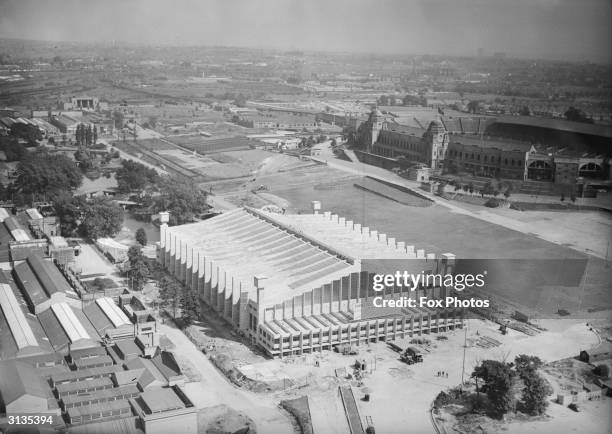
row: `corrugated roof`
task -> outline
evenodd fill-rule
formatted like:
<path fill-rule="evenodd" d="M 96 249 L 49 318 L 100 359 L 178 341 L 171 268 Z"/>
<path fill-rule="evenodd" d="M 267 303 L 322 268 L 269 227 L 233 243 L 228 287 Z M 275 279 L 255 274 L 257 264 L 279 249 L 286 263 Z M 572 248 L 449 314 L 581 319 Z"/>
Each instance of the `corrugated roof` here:
<path fill-rule="evenodd" d="M 8 211 L 4 208 L 0 208 L 0 222 L 5 222 L 3 221 L 9 217 L 10 217 L 10 215 Z"/>
<path fill-rule="evenodd" d="M 106 376 L 110 378 L 110 374 L 123 371 L 121 367 L 117 365 L 113 365 L 111 366 L 106 366 L 83 369 L 76 371 L 72 371 L 55 374 L 51 376 L 52 381 L 57 384 L 82 380 L 90 378 Z"/>
<path fill-rule="evenodd" d="M 14 360 L 0 362 L 0 389 L 5 406 L 11 403 L 25 395 L 33 396 L 45 399 L 50 395 L 50 389 L 45 384 L 41 377 L 37 374 L 37 370 L 27 364 Z"/>
<path fill-rule="evenodd" d="M 23 290 L 26 296 L 34 306 L 36 306 L 48 300 L 49 297 L 41 284 L 38 280 L 30 266 L 27 262 L 15 265 L 14 269 L 15 275 Z"/>
<path fill-rule="evenodd" d="M 112 380 L 108 377 L 101 377 L 103 378 L 98 378 L 87 380 L 73 382 L 60 384 L 56 386 L 58 393 L 63 394 L 70 394 L 68 393 L 84 389 L 92 389 L 100 387 L 111 386 L 113 385 Z"/>
<path fill-rule="evenodd" d="M 19 349 L 22 349 L 29 346 L 38 346 L 38 343 L 14 294 L 9 285 L 4 283 L 0 283 L 0 306 L 6 319 L 14 339 Z"/>
<path fill-rule="evenodd" d="M 131 410 L 131 406 L 127 400 L 114 400 L 92 405 L 86 406 L 73 407 L 68 409 L 67 413 L 70 418 L 73 418 L 91 415 L 95 415 L 108 412 L 108 411 Z"/>
<path fill-rule="evenodd" d="M 36 219 L 42 219 L 43 217 L 38 210 L 34 208 L 29 208 L 31 209 L 27 209 L 26 212 L 30 218 L 31 219 L 35 220 Z"/>
<path fill-rule="evenodd" d="M 92 339 L 67 303 L 58 303 L 51 306 L 53 312 L 59 321 L 62 327 L 72 343 L 73 343 L 81 339 Z"/>
<path fill-rule="evenodd" d="M 132 324 L 128 318 L 125 314 L 114 302 L 111 298 L 107 297 L 97 298 L 96 302 L 116 328 L 125 325 Z"/>
<path fill-rule="evenodd" d="M 93 302 L 83 307 L 83 312 L 87 318 L 96 330 L 101 336 L 105 331 L 113 327 L 113 325 L 108 318 L 104 313 L 100 307 L 94 302 Z"/>
<path fill-rule="evenodd" d="M 99 346 L 99 347 L 86 348 L 84 349 L 71 350 L 70 355 L 73 360 L 77 360 L 83 358 L 87 358 L 97 356 L 104 356 L 109 355 L 104 347 Z"/>
<path fill-rule="evenodd" d="M 44 259 L 39 255 L 32 255 L 28 257 L 27 261 L 38 278 L 43 285 L 46 292 L 49 296 L 57 292 L 71 292 L 72 290 L 65 278 L 53 263 Z"/>
<path fill-rule="evenodd" d="M 56 351 L 63 349 L 70 344 L 70 340 L 56 317 L 51 309 L 47 309 L 37 315 L 40 323 L 51 344 Z"/>

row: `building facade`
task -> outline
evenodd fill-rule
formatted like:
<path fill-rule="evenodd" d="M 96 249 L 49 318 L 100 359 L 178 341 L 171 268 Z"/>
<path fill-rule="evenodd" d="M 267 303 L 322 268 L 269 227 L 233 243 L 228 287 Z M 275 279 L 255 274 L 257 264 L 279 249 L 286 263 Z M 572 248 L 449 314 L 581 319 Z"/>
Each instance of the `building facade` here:
<path fill-rule="evenodd" d="M 448 330 L 463 326 L 461 309 L 431 310 L 424 308 L 396 308 L 388 309 L 373 307 L 374 297 L 417 297 L 424 294 L 434 298 L 445 296 L 445 288 L 422 288 L 397 290 L 381 294 L 372 290 L 371 282 L 372 274 L 364 265 L 370 259 L 414 260 L 428 268 L 451 270 L 454 264 L 454 254 L 443 254 L 440 258 L 383 234 L 330 213 L 298 215 L 279 214 L 247 208 L 230 211 L 202 222 L 172 227 L 162 225 L 158 259 L 167 270 L 197 294 L 201 302 L 213 308 L 237 329 L 272 356 L 279 357 L 331 349 L 340 344 L 360 344 Z"/>
<path fill-rule="evenodd" d="M 425 165 L 439 174 L 446 173 L 465 173 L 477 176 L 510 179 L 522 181 L 538 181 L 572 185 L 578 183 L 596 183 L 610 179 L 610 168 L 608 156 L 592 152 L 584 152 L 561 146 L 547 146 L 535 145 L 530 142 L 489 137 L 484 135 L 486 123 L 482 119 L 442 118 L 430 122 L 427 129 L 406 126 L 387 120 L 378 109 L 374 109 L 368 118 L 357 127 L 355 137 L 356 143 L 364 152 L 396 161 L 398 167 L 413 164 Z M 366 162 L 377 160 L 365 158 Z"/>

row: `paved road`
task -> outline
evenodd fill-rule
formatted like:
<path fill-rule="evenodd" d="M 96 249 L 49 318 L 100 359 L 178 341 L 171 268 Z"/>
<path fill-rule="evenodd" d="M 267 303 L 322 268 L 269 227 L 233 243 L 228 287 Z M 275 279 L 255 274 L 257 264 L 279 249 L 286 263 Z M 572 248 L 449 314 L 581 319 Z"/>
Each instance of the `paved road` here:
<path fill-rule="evenodd" d="M 212 364 L 204 354 L 179 330 L 168 324 L 162 324 L 160 328 L 162 333 L 166 335 L 175 345 L 175 351 L 190 362 L 200 374 L 202 381 L 195 383 L 188 383 L 185 387 L 185 391 L 198 407 L 205 407 L 224 404 L 247 415 L 255 422 L 257 431 L 263 434 L 294 434 L 294 429 L 290 420 L 271 397 L 261 394 L 257 394 L 240 389 L 231 384 Z"/>

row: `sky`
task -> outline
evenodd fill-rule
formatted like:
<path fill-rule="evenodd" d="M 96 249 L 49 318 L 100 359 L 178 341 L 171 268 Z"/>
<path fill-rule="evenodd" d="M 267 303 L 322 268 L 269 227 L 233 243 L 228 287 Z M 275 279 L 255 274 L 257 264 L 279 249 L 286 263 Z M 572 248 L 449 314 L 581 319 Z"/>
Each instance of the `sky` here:
<path fill-rule="evenodd" d="M 331 51 L 371 52 L 412 54 L 475 55 L 481 47 L 486 55 L 504 51 L 508 56 L 612 63 L 612 0 L 92 0 L 0 0 L 0 37 L 9 38 L 59 41 L 118 42 L 176 45 L 232 46 Z"/>

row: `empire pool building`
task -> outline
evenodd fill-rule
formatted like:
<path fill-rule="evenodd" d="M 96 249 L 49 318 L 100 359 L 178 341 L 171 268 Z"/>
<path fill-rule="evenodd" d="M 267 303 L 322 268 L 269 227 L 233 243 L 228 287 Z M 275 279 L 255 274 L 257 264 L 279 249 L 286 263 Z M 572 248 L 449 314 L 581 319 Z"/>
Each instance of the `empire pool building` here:
<path fill-rule="evenodd" d="M 454 255 L 447 253 L 436 256 L 357 223 L 327 212 L 319 213 L 320 203 L 313 202 L 315 212 L 311 214 L 281 214 L 249 208 L 239 208 L 201 222 L 168 227 L 162 218 L 160 247 L 158 259 L 169 272 L 198 294 L 200 301 L 211 307 L 243 334 L 259 345 L 272 356 L 285 356 L 329 349 L 340 344 L 361 344 L 447 330 L 463 326 L 461 309 L 393 308 L 374 308 L 371 300 L 382 293 L 371 289 L 371 273 L 365 264 L 371 260 L 388 260 L 399 261 L 418 260 L 437 272 L 450 271 L 454 263 Z M 389 288 L 384 296 L 396 298 L 426 294 L 430 297 L 444 297 L 445 288 L 421 288 L 415 292 L 400 288 Z"/>

